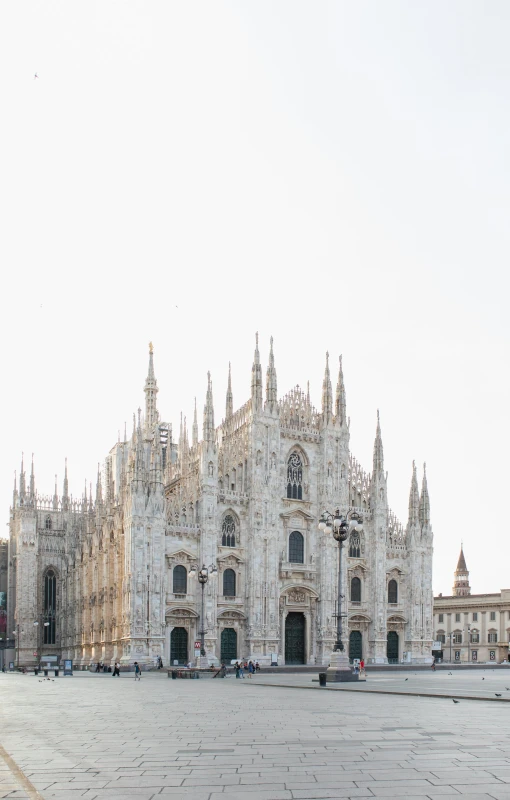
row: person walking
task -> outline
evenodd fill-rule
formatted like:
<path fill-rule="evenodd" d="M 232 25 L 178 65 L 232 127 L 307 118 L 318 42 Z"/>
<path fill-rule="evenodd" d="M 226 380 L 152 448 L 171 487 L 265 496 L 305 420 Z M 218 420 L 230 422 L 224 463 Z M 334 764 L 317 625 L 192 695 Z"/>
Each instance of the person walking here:
<path fill-rule="evenodd" d="M 251 679 L 255 670 L 255 668 L 252 661 L 250 659 L 248 667 L 249 674 L 248 677 Z"/>
<path fill-rule="evenodd" d="M 114 677 L 116 676 L 120 677 L 120 672 L 119 663 L 117 662 L 115 662 L 112 676 Z"/>
<path fill-rule="evenodd" d="M 98 662 L 96 666 L 95 672 L 98 673 L 100 672 L 100 663 Z"/>
<path fill-rule="evenodd" d="M 436 669 L 436 662 L 434 657 L 431 666 L 431 668 L 434 672 Z"/>
<path fill-rule="evenodd" d="M 141 680 L 141 669 L 139 664 L 137 663 L 139 662 L 134 662 L 135 672 L 135 682 L 138 678 L 138 680 Z"/>
<path fill-rule="evenodd" d="M 236 679 L 239 679 L 240 677 L 240 667 L 239 662 L 236 662 L 235 665 L 235 675 Z"/>
<path fill-rule="evenodd" d="M 244 665 L 242 661 L 239 666 L 239 677 L 244 679 L 245 678 L 244 673 Z"/>

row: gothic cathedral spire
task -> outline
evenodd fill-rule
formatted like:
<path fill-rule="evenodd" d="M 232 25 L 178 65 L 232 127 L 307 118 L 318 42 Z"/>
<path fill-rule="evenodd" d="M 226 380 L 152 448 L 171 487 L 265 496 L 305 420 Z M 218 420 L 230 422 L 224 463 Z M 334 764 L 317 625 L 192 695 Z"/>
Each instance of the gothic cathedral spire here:
<path fill-rule="evenodd" d="M 194 414 L 192 430 L 192 444 L 194 448 L 198 443 L 198 430 L 197 409 L 196 398 L 195 396 L 194 410 Z"/>
<path fill-rule="evenodd" d="M 332 386 L 330 377 L 329 360 L 329 351 L 326 354 L 326 364 L 322 392 L 322 410 L 324 423 L 327 424 L 332 416 L 333 407 L 332 392 Z"/>
<path fill-rule="evenodd" d="M 251 397 L 252 403 L 252 412 L 255 413 L 261 410 L 262 406 L 262 370 L 260 361 L 260 357 L 258 345 L 258 331 L 256 334 L 256 346 L 254 355 L 254 359 L 252 367 Z"/>
<path fill-rule="evenodd" d="M 338 423 L 342 426 L 346 424 L 346 398 L 343 373 L 342 360 L 342 355 L 339 358 L 339 370 L 336 390 L 335 407 L 335 415 Z"/>
<path fill-rule="evenodd" d="M 233 398 L 231 378 L 231 364 L 229 361 L 228 383 L 227 387 L 226 402 L 226 419 L 232 416 L 233 412 Z"/>
<path fill-rule="evenodd" d="M 377 410 L 377 422 L 376 435 L 374 443 L 373 460 L 373 473 L 374 477 L 378 474 L 383 473 L 384 469 L 383 448 L 381 432 L 379 410 Z"/>
<path fill-rule="evenodd" d="M 63 490 L 62 501 L 64 510 L 68 510 L 69 500 L 68 481 L 68 477 L 67 458 L 65 458 L 65 468 L 63 486 Z"/>
<path fill-rule="evenodd" d="M 266 407 L 272 412 L 276 410 L 278 398 L 277 397 L 277 376 L 275 366 L 273 348 L 273 338 L 271 335 L 270 342 L 270 347 L 269 362 L 266 375 Z"/>
<path fill-rule="evenodd" d="M 212 384 L 210 372 L 208 372 L 208 386 L 206 396 L 206 402 L 204 407 L 203 438 L 207 445 L 212 445 L 214 442 L 214 410 L 213 405 Z"/>
<path fill-rule="evenodd" d="M 32 454 L 31 466 L 30 483 L 30 494 L 31 502 L 34 503 L 35 501 L 35 485 L 34 462 L 34 455 Z"/>
<path fill-rule="evenodd" d="M 409 501 L 409 526 L 419 522 L 419 493 L 417 477 L 416 466 L 413 460 L 413 472 L 410 492 Z"/>
<path fill-rule="evenodd" d="M 156 398 L 158 391 L 157 382 L 155 377 L 153 359 L 153 347 L 152 342 L 149 345 L 149 361 L 148 374 L 146 379 L 144 392 L 146 396 L 145 421 L 146 430 L 149 432 L 158 421 L 158 414 L 156 402 Z"/>
<path fill-rule="evenodd" d="M 430 524 L 430 505 L 427 482 L 426 471 L 426 463 L 423 466 L 423 473 L 422 490 L 419 505 L 419 520 L 422 528 Z"/>

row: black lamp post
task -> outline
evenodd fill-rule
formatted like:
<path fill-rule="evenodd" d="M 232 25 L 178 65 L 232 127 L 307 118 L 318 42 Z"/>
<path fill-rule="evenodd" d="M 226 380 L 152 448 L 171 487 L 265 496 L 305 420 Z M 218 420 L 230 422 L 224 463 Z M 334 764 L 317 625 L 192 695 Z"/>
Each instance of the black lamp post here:
<path fill-rule="evenodd" d="M 217 574 L 217 567 L 212 564 L 207 567 L 203 564 L 202 568 L 198 569 L 198 565 L 193 565 L 188 572 L 190 578 L 197 576 L 202 589 L 201 598 L 201 629 L 199 632 L 201 643 L 200 655 L 204 657 L 206 656 L 205 645 L 205 636 L 206 630 L 205 626 L 204 605 L 204 589 L 210 577 L 215 577 Z"/>
<path fill-rule="evenodd" d="M 45 643 L 40 641 L 42 637 L 39 633 L 39 626 L 40 622 L 35 620 L 33 624 L 37 629 L 38 637 L 37 635 L 38 643 L 37 649 L 38 655 L 39 660 L 41 656 L 42 644 Z M 47 618 L 48 615 L 40 615 L 38 620 L 47 619 L 42 623 L 43 628 L 47 628 L 51 625 Z"/>
<path fill-rule="evenodd" d="M 20 625 L 16 623 L 16 629 L 17 630 L 13 631 L 13 634 L 16 638 L 16 650 L 17 654 L 16 656 L 17 668 L 19 668 L 19 663 L 20 633 L 24 632 L 25 631 L 21 630 Z"/>
<path fill-rule="evenodd" d="M 344 644 L 342 640 L 342 601 L 345 597 L 342 593 L 342 552 L 344 543 L 349 536 L 352 530 L 361 531 L 363 526 L 362 522 L 362 518 L 356 511 L 349 511 L 346 516 L 342 516 L 337 508 L 334 515 L 326 510 L 322 513 L 318 526 L 320 531 L 323 531 L 328 534 L 332 533 L 339 546 L 338 585 L 337 612 L 337 636 L 334 648 L 334 652 L 344 653 Z"/>

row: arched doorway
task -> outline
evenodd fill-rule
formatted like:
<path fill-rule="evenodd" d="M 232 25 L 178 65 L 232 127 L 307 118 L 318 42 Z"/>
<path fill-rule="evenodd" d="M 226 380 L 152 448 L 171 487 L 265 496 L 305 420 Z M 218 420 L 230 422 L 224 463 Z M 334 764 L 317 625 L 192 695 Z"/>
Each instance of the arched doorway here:
<path fill-rule="evenodd" d="M 186 629 L 182 627 L 174 627 L 170 636 L 170 655 L 171 664 L 172 666 L 176 660 L 179 664 L 186 664 L 188 661 L 188 633 Z"/>
<path fill-rule="evenodd" d="M 387 635 L 387 658 L 389 663 L 398 663 L 399 657 L 399 637 L 397 631 L 389 631 Z"/>
<path fill-rule="evenodd" d="M 285 664 L 305 664 L 305 617 L 303 613 L 297 612 L 289 612 L 286 617 L 285 622 Z"/>
<path fill-rule="evenodd" d="M 233 628 L 224 628 L 221 633 L 221 656 L 220 654 L 221 661 L 227 664 L 232 660 L 237 658 L 237 631 Z"/>
<path fill-rule="evenodd" d="M 362 660 L 362 635 L 360 631 L 355 630 L 351 632 L 349 638 L 349 658 L 352 662 L 355 658 L 356 659 Z"/>

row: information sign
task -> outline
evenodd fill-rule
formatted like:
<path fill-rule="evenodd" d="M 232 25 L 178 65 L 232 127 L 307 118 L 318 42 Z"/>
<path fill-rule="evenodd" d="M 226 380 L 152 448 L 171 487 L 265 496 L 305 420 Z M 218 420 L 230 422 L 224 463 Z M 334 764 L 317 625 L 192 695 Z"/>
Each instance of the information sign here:
<path fill-rule="evenodd" d="M 73 676 L 72 665 L 72 660 L 70 659 L 68 660 L 64 660 L 64 676 L 69 675 Z"/>

